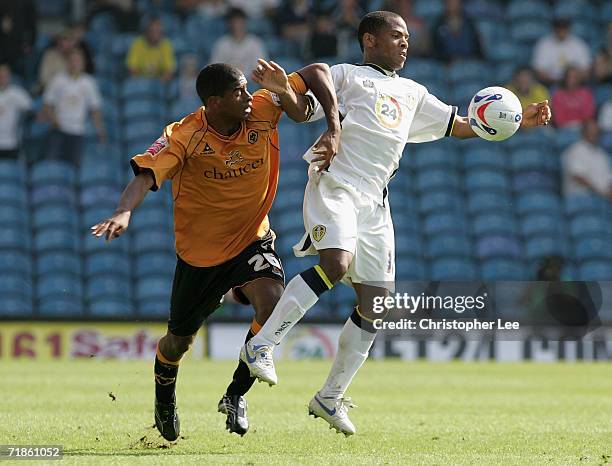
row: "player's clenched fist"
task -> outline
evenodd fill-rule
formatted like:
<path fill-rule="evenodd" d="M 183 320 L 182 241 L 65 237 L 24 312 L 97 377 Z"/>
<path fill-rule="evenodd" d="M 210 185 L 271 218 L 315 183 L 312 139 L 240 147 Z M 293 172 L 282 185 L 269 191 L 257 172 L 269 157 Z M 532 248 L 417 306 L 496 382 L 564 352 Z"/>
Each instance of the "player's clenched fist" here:
<path fill-rule="evenodd" d="M 111 217 L 91 227 L 92 235 L 98 237 L 105 236 L 106 241 L 110 241 L 118 237 L 126 231 L 128 227 L 131 214 L 131 212 L 120 212 L 116 213 Z"/>
<path fill-rule="evenodd" d="M 313 153 L 316 157 L 310 162 L 316 164 L 318 171 L 324 170 L 329 167 L 331 161 L 337 152 L 339 143 L 340 135 L 340 131 L 330 131 L 328 130 L 323 133 L 313 147 Z"/>

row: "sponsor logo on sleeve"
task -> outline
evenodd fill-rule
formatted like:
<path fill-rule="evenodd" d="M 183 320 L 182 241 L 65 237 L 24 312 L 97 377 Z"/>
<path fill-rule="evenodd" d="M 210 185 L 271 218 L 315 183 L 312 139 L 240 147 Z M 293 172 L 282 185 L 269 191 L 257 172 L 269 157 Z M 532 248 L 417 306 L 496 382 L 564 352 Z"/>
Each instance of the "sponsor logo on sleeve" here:
<path fill-rule="evenodd" d="M 161 151 L 169 146 L 169 143 L 165 137 L 160 137 L 144 152 L 147 153 L 153 158 L 155 158 Z"/>

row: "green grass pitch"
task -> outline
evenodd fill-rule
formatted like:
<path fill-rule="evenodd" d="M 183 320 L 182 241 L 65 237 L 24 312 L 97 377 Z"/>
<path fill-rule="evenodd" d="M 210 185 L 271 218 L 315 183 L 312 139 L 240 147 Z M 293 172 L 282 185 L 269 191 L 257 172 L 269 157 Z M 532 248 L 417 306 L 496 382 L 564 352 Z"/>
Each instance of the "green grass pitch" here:
<path fill-rule="evenodd" d="M 608 363 L 582 364 L 407 363 L 399 361 L 368 361 L 355 379 L 349 393 L 359 408 L 350 411 L 358 433 L 349 439 L 328 429 L 326 422 L 308 416 L 306 405 L 327 374 L 331 361 L 278 362 L 279 385 L 272 388 L 257 383 L 248 395 L 251 430 L 243 439 L 224 430 L 224 416 L 216 412 L 217 402 L 233 372 L 234 362 L 187 361 L 180 367 L 177 393 L 183 438 L 172 444 L 164 442 L 153 427 L 153 387 L 152 364 L 145 362 L 89 361 L 1 361 L 0 365 L 0 444 L 64 444 L 66 464 L 393 464 L 599 464 L 612 462 L 612 365 Z"/>

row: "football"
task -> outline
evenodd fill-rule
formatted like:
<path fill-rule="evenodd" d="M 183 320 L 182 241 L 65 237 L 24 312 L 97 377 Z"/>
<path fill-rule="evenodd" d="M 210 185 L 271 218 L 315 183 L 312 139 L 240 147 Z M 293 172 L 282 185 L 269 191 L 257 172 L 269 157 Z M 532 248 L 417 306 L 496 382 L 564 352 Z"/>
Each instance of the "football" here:
<path fill-rule="evenodd" d="M 494 86 L 485 88 L 477 92 L 472 99 L 469 105 L 468 112 L 468 117 L 470 125 L 476 134 L 483 139 L 490 141 L 502 141 L 512 136 L 520 126 L 522 119 L 522 106 L 517 96 L 506 88 Z"/>

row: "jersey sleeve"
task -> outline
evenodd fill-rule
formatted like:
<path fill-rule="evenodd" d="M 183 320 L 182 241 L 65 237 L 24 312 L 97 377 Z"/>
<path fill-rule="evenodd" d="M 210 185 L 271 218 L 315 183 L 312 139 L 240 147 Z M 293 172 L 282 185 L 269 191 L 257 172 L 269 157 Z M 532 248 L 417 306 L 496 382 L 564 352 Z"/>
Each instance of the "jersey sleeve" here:
<path fill-rule="evenodd" d="M 338 64 L 330 67 L 332 78 L 338 101 L 339 110 L 341 115 L 345 115 L 342 96 L 347 68 L 345 64 Z M 321 119 L 325 116 L 324 110 L 312 92 L 308 91 L 306 95 L 310 97 L 313 104 L 313 109 L 312 116 L 306 121 L 311 122 Z"/>
<path fill-rule="evenodd" d="M 424 91 L 418 104 L 413 121 L 410 127 L 407 143 L 421 143 L 434 141 L 446 136 L 450 136 L 457 111 L 457 107 L 451 106 L 442 102 L 424 88 Z"/>
<path fill-rule="evenodd" d="M 186 143 L 185 134 L 182 134 L 180 123 L 173 123 L 165 128 L 163 135 L 159 138 L 142 154 L 134 156 L 131 161 L 131 166 L 136 176 L 143 172 L 148 172 L 152 174 L 154 178 L 154 184 L 150 190 L 156 191 L 166 179 L 172 179 L 182 166 L 184 162 L 186 154 Z"/>
<path fill-rule="evenodd" d="M 282 114 L 282 109 L 279 97 L 275 94 L 265 89 L 260 89 L 254 93 L 253 100 L 253 108 L 251 120 L 269 121 L 272 126 L 276 126 Z M 295 72 L 288 75 L 289 84 L 295 93 L 304 95 L 308 90 L 304 81 L 299 73 Z"/>

